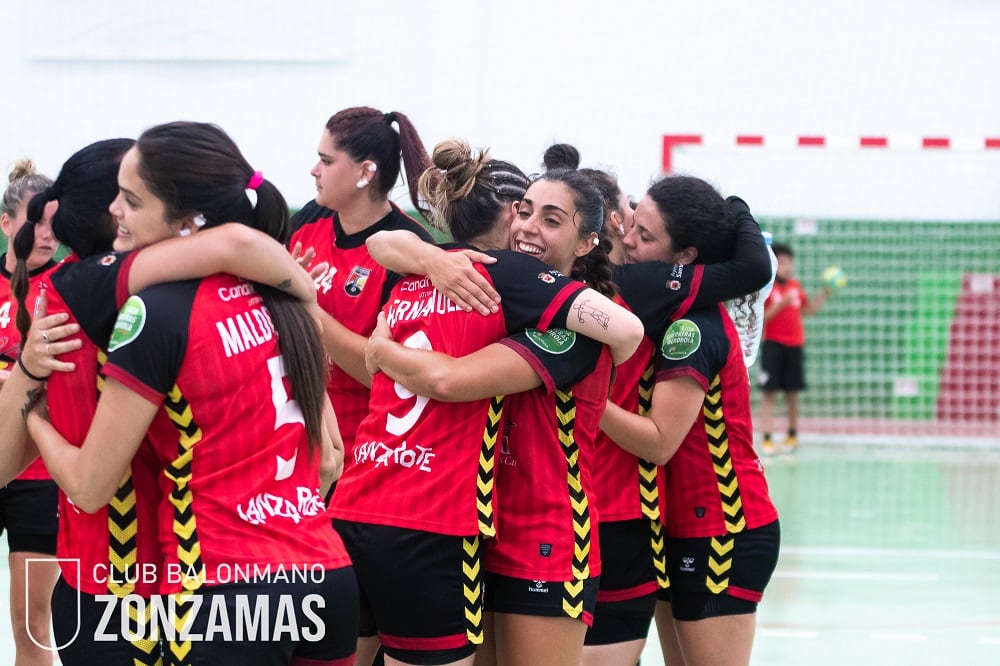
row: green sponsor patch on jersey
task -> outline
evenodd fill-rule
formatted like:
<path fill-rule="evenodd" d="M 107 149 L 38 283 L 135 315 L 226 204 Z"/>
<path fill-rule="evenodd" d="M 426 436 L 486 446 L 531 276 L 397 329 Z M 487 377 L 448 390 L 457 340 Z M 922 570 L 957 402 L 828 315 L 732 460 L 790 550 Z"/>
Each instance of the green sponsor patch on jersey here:
<path fill-rule="evenodd" d="M 700 346 L 702 336 L 699 327 L 693 321 L 682 319 L 672 323 L 665 333 L 662 342 L 661 351 L 664 358 L 671 360 L 680 360 L 686 358 L 695 352 Z"/>
<path fill-rule="evenodd" d="M 146 317 L 146 310 L 145 305 L 141 298 L 133 295 L 125 302 L 120 311 L 113 329 L 108 346 L 108 352 L 112 352 L 119 348 L 124 346 L 136 339 L 143 329 Z"/>
<path fill-rule="evenodd" d="M 528 339 L 538 347 L 549 353 L 556 354 L 562 354 L 569 350 L 574 346 L 576 339 L 576 333 L 570 330 L 564 329 L 551 329 L 547 332 L 543 333 L 535 329 L 528 329 L 526 332 Z"/>

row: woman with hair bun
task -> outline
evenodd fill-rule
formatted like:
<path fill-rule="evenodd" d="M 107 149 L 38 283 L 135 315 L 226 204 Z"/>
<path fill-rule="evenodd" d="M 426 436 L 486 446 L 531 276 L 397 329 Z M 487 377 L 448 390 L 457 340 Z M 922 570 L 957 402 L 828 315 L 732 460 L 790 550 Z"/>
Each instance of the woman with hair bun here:
<path fill-rule="evenodd" d="M 370 411 L 359 430 L 354 463 L 345 472 L 332 499 L 331 511 L 355 562 L 363 597 L 362 636 L 378 634 L 389 658 L 405 664 L 471 664 L 476 646 L 484 641 L 482 559 L 486 541 L 495 537 L 493 485 L 504 399 L 482 388 L 459 399 L 442 400 L 432 390 L 413 395 L 405 378 L 389 371 L 373 373 Z M 529 181 L 515 165 L 475 152 L 464 141 L 448 140 L 435 147 L 432 167 L 420 178 L 420 190 L 434 211 L 434 220 L 446 226 L 460 247 L 482 249 L 493 263 L 477 266 L 478 276 L 503 296 L 497 311 L 486 316 L 457 307 L 421 275 L 409 275 L 394 286 L 379 325 L 406 345 L 461 356 L 490 349 L 508 359 L 520 359 L 519 351 L 492 343 L 529 328 L 570 328 L 615 345 L 615 355 L 628 357 L 641 336 L 641 323 L 606 297 L 553 269 L 568 271 L 577 252 L 585 254 L 594 248 L 594 234 L 567 225 L 540 258 L 507 250 L 512 219 Z M 396 256 L 391 239 L 396 232 L 385 232 L 368 240 L 373 255 L 391 266 L 401 259 L 413 267 L 436 267 L 456 254 L 408 236 L 415 246 Z M 541 363 L 507 378 L 494 373 L 486 381 L 510 381 L 512 390 L 528 389 L 559 373 L 581 372 L 578 355 L 567 354 L 565 366 L 552 370 Z M 369 346 L 372 369 L 394 367 L 395 345 L 386 345 L 384 358 L 374 348 Z M 444 379 L 437 391 L 462 394 L 464 390 Z M 570 206 L 571 195 L 554 179 L 551 184 L 564 195 L 559 205 Z M 597 212 L 586 219 L 600 224 L 600 199 L 594 192 Z M 595 341 L 591 366 L 604 346 Z M 538 199 L 539 211 L 550 201 Z"/>
<path fill-rule="evenodd" d="M 9 550 L 11 624 L 14 636 L 15 662 L 19 665 L 52 664 L 52 652 L 42 646 L 49 645 L 51 616 L 49 599 L 59 572 L 58 564 L 51 560 L 56 551 L 58 490 L 41 459 L 37 459 L 14 480 L 0 488 L 0 533 L 6 531 Z M 20 337 L 16 327 L 17 303 L 11 292 L 10 281 L 17 262 L 12 246 L 14 238 L 26 221 L 28 204 L 33 196 L 51 186 L 53 180 L 36 172 L 32 160 L 19 160 L 9 174 L 9 184 L 3 194 L 0 228 L 7 239 L 7 252 L 0 256 L 0 387 L 20 353 Z M 44 218 L 35 227 L 35 247 L 27 262 L 29 281 L 36 283 L 57 266 L 53 259 L 57 244 L 52 234 L 51 219 L 54 206 L 50 206 Z"/>

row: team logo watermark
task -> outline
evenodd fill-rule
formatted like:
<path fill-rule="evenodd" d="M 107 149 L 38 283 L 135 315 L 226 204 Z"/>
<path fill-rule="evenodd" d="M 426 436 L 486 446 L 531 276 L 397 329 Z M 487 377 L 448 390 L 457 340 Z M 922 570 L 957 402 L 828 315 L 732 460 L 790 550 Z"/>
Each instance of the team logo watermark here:
<path fill-rule="evenodd" d="M 134 341 L 140 334 L 144 327 L 146 319 L 146 305 L 139 296 L 131 296 L 125 303 L 120 310 L 109 341 L 107 351 L 112 352 Z"/>
<path fill-rule="evenodd" d="M 528 339 L 539 348 L 549 353 L 558 355 L 569 351 L 574 345 L 576 341 L 576 333 L 570 330 L 564 329 L 551 329 L 544 334 L 536 329 L 527 329 L 526 334 Z"/>
<path fill-rule="evenodd" d="M 34 644 L 45 650 L 62 650 L 79 641 L 90 643 L 159 641 L 201 642 L 238 641 L 280 642 L 316 642 L 325 638 L 327 629 L 324 613 L 328 600 L 320 593 L 295 592 L 288 585 L 298 583 L 315 586 L 324 582 L 327 572 L 321 564 L 280 565 L 258 564 L 220 564 L 215 575 L 217 582 L 244 582 L 260 591 L 222 593 L 206 586 L 199 593 L 185 592 L 144 596 L 133 592 L 120 597 L 113 594 L 84 595 L 81 591 L 81 563 L 78 558 L 28 558 L 25 562 L 25 596 L 31 598 L 29 567 L 43 563 L 59 563 L 67 586 L 75 591 L 75 627 L 62 627 L 59 633 L 70 637 L 58 645 L 46 645 L 31 634 L 30 605 L 25 619 L 27 634 Z M 160 582 L 179 583 L 190 574 L 177 565 L 160 570 L 154 563 L 143 563 L 122 577 L 128 582 L 157 586 Z M 93 580 L 98 583 L 111 581 L 110 567 L 98 564 L 94 567 Z M 60 616 L 71 622 L 72 612 Z M 88 609 L 85 623 L 83 607 Z"/>
<path fill-rule="evenodd" d="M 693 321 L 682 319 L 672 323 L 665 333 L 662 342 L 661 351 L 664 358 L 671 360 L 680 360 L 688 357 L 700 347 L 702 337 L 700 329 Z"/>

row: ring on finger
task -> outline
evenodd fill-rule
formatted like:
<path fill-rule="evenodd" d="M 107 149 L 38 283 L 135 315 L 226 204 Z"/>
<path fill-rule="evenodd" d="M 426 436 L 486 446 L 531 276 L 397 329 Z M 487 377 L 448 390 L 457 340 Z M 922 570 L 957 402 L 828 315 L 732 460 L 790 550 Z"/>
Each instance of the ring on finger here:
<path fill-rule="evenodd" d="M 47 343 L 49 342 L 49 338 L 47 334 L 47 331 L 42 331 L 41 336 L 43 340 Z"/>

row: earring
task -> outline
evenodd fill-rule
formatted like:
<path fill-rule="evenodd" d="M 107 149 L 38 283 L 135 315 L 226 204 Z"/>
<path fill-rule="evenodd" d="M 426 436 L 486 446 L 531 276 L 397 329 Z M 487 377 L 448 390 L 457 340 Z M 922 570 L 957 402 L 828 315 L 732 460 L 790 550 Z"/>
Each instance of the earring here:
<path fill-rule="evenodd" d="M 369 179 L 363 178 L 358 181 L 357 180 L 356 186 L 358 189 L 362 189 L 366 187 L 369 183 Z"/>
<path fill-rule="evenodd" d="M 187 237 L 191 235 L 191 230 L 187 228 L 183 228 L 178 231 L 178 235 L 181 237 Z"/>
<path fill-rule="evenodd" d="M 599 237 L 595 236 L 593 239 L 593 244 L 594 246 L 598 246 L 600 242 L 600 241 Z"/>

